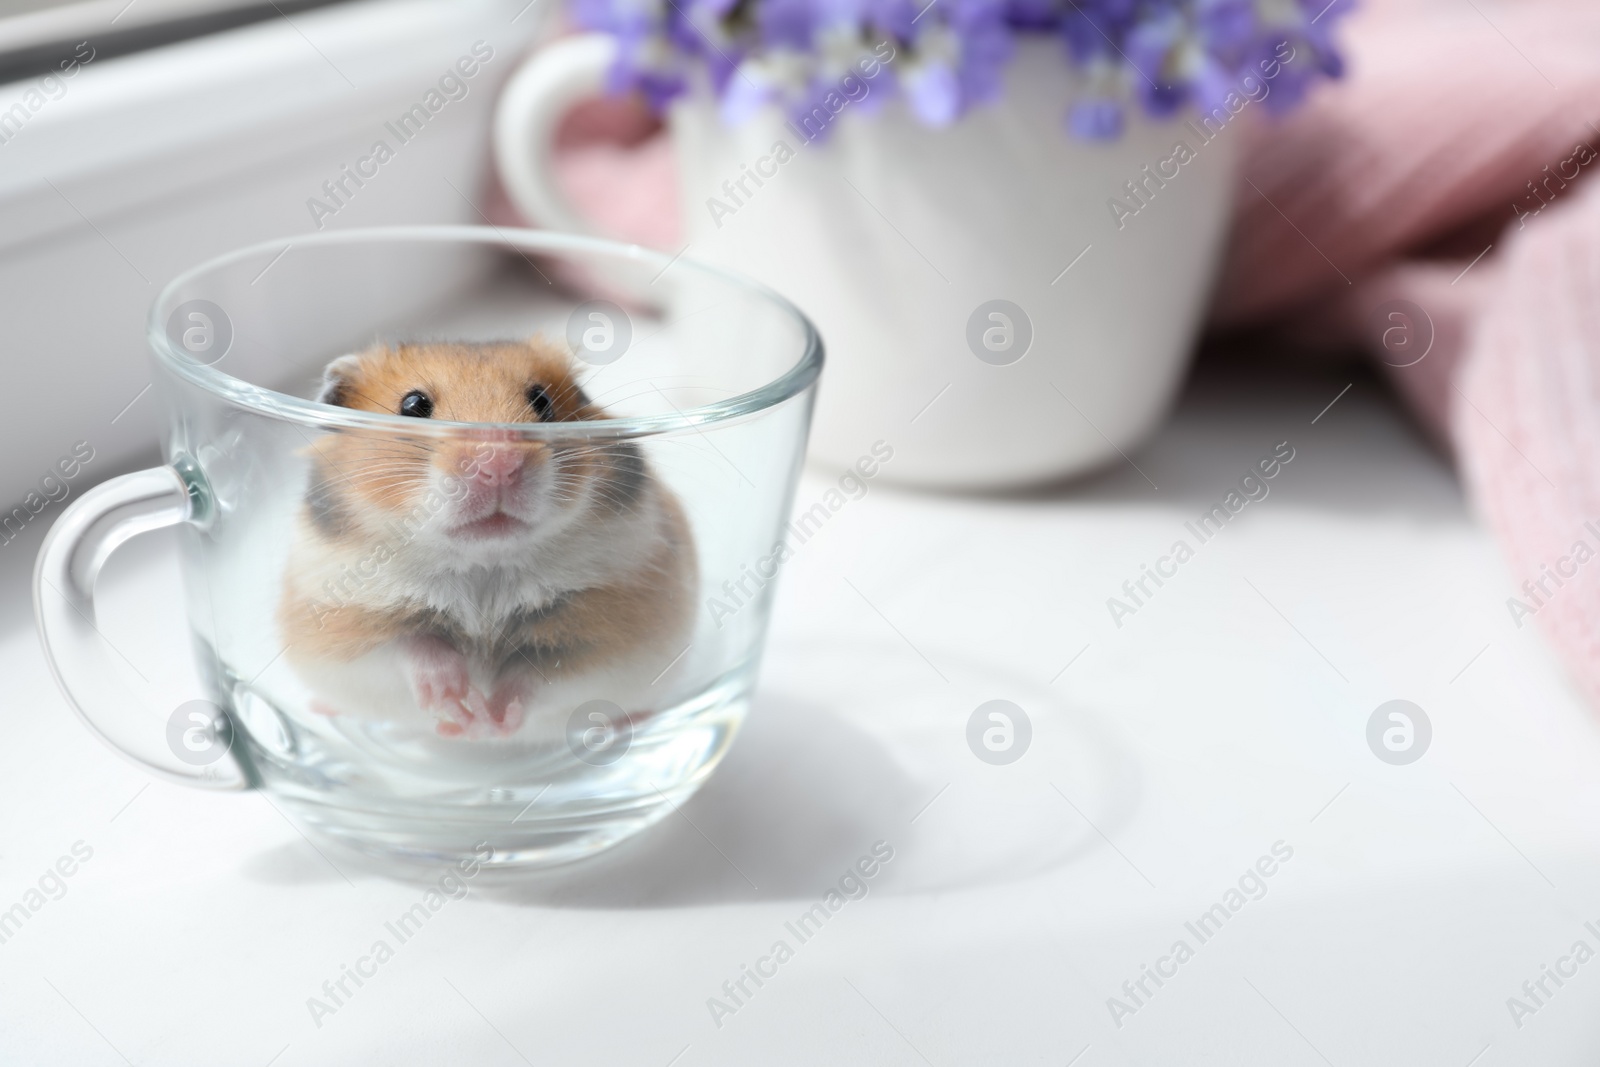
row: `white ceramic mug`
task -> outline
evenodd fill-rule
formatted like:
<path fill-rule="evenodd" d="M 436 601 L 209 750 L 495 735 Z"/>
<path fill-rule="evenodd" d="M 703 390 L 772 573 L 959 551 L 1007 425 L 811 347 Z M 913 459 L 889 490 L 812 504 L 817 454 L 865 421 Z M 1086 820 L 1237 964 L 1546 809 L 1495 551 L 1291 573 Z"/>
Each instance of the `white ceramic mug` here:
<path fill-rule="evenodd" d="M 753 275 L 797 302 L 818 325 L 831 350 L 813 427 L 811 455 L 830 464 L 847 464 L 881 438 L 894 442 L 896 481 L 948 488 L 992 488 L 1042 482 L 1091 469 L 1133 449 L 1158 423 L 1176 391 L 1206 306 L 1229 217 L 1242 130 L 1233 115 L 1225 122 L 1130 120 L 1125 135 L 1111 144 L 1076 141 L 1063 126 L 1073 78 L 1055 41 L 1026 41 L 1008 72 L 1005 96 L 941 130 L 923 127 L 895 100 L 868 116 L 865 97 L 887 91 L 887 77 L 862 77 L 838 97 L 845 106 L 803 129 L 772 109 L 739 126 L 727 126 L 704 93 L 679 100 L 668 117 L 678 163 L 683 232 L 690 255 Z M 539 224 L 585 232 L 594 229 L 557 186 L 550 166 L 556 126 L 574 103 L 600 95 L 616 46 L 602 35 L 581 35 L 549 45 L 514 75 L 499 106 L 495 130 L 500 173 L 514 204 Z M 826 136 L 807 140 L 825 122 Z"/>

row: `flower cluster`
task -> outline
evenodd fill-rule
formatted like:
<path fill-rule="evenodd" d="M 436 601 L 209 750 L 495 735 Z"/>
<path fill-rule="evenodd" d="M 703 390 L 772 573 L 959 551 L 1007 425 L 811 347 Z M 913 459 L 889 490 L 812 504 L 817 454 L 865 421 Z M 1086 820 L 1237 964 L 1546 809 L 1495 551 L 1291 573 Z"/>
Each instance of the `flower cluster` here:
<path fill-rule="evenodd" d="M 703 80 L 716 95 L 726 120 L 736 124 L 770 103 L 796 116 L 808 114 L 868 57 L 895 56 L 880 74 L 895 92 L 872 94 L 871 107 L 898 93 L 919 121 L 931 126 L 950 125 L 971 107 L 998 99 L 1005 73 L 1023 36 L 1055 38 L 1078 81 L 1077 91 L 1063 103 L 1068 127 L 1081 138 L 1107 139 L 1119 137 L 1130 100 L 1151 116 L 1167 116 L 1191 105 L 1210 112 L 1264 61 L 1291 48 L 1298 61 L 1285 67 L 1268 105 L 1277 112 L 1293 107 L 1317 78 L 1339 76 L 1342 63 L 1330 37 L 1331 25 L 1353 0 L 572 0 L 577 21 L 616 38 L 620 54 L 610 82 L 614 92 L 639 92 L 657 111 Z"/>

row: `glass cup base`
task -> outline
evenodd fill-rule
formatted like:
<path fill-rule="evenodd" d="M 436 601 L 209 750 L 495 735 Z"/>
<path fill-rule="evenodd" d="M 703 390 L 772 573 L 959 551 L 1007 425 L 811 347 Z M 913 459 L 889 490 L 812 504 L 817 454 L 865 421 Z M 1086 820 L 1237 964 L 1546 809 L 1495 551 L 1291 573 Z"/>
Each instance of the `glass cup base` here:
<path fill-rule="evenodd" d="M 292 718 L 243 682 L 235 682 L 228 711 L 244 744 L 240 758 L 256 786 L 267 789 L 298 824 L 346 849 L 379 861 L 411 867 L 444 867 L 475 859 L 485 868 L 505 871 L 538 869 L 582 860 L 642 832 L 688 800 L 722 760 L 749 708 L 751 676 L 746 672 L 723 680 L 690 699 L 640 721 L 625 752 L 598 757 L 570 748 L 563 730 L 545 745 L 461 740 L 431 742 L 457 751 L 456 761 L 437 777 L 373 773 L 373 767 L 393 762 L 370 758 L 418 741 L 382 724 L 303 723 Z M 493 786 L 483 786 L 485 767 L 494 767 Z"/>

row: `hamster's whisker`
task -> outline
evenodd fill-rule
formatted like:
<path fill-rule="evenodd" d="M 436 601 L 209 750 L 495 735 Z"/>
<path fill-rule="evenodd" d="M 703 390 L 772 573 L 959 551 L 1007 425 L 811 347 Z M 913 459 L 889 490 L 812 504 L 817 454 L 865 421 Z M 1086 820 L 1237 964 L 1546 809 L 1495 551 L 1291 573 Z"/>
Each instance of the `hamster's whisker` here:
<path fill-rule="evenodd" d="M 360 474 L 361 484 L 369 484 L 375 479 L 386 479 L 390 481 L 401 480 L 416 480 L 417 476 L 412 472 L 393 470 L 386 471 L 380 470 L 361 470 Z M 347 489 L 351 488 L 348 481 L 344 479 L 325 479 L 319 482 L 312 484 L 311 488 L 320 490 L 331 489 L 337 490 L 342 488 Z"/>
<path fill-rule="evenodd" d="M 401 469 L 416 470 L 423 469 L 425 465 L 413 459 L 409 459 L 389 457 L 374 457 L 343 465 L 339 465 L 337 469 L 342 471 L 351 470 L 362 472 L 377 469 Z"/>
<path fill-rule="evenodd" d="M 328 467 L 337 475 L 347 478 L 353 475 L 363 475 L 371 471 L 395 471 L 404 470 L 419 471 L 425 468 L 425 464 L 401 459 L 381 458 L 359 462 L 329 463 Z"/>
<path fill-rule="evenodd" d="M 418 463 L 425 462 L 433 454 L 428 450 L 419 448 L 412 450 L 384 449 L 366 449 L 357 455 L 342 457 L 345 462 L 367 463 L 372 462 L 405 462 Z"/>
<path fill-rule="evenodd" d="M 374 479 L 367 484 L 372 488 L 382 490 L 407 486 L 413 484 L 411 479 L 400 477 L 393 477 L 385 479 Z"/>
<path fill-rule="evenodd" d="M 672 381 L 680 381 L 692 379 L 705 379 L 706 375 L 696 375 L 682 374 L 678 375 L 653 375 L 648 383 L 633 379 L 615 383 L 603 391 L 594 395 L 592 399 L 597 402 L 604 397 L 612 397 L 619 390 L 634 387 L 641 387 L 641 392 L 632 395 L 635 396 L 647 395 L 654 390 L 652 385 Z"/>

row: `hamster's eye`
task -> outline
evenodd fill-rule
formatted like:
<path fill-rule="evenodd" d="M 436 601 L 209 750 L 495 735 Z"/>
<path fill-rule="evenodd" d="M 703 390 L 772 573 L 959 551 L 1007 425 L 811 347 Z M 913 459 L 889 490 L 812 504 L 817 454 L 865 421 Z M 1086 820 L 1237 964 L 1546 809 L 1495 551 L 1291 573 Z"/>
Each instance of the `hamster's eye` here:
<path fill-rule="evenodd" d="M 422 418 L 429 418 L 434 412 L 434 403 L 426 394 L 418 390 L 409 391 L 402 399 L 399 408 L 399 413 L 403 416 Z"/>
<path fill-rule="evenodd" d="M 525 395 L 528 402 L 538 418 L 542 420 L 547 419 L 553 410 L 554 403 L 547 389 L 540 385 L 531 385 L 527 390 Z"/>

